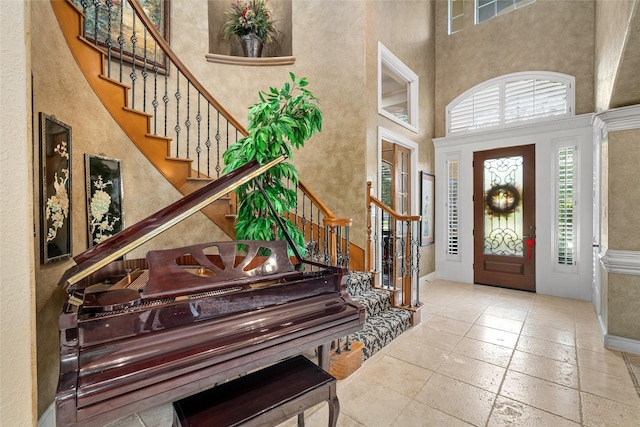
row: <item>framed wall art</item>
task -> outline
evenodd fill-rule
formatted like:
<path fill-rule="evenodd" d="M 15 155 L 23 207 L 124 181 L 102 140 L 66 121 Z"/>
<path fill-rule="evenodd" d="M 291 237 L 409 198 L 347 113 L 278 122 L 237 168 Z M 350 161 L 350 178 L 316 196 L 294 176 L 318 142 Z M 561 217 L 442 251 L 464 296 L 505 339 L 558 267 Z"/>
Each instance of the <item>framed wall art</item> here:
<path fill-rule="evenodd" d="M 41 259 L 44 264 L 70 257 L 72 252 L 71 221 L 71 127 L 59 121 L 55 117 L 40 113 L 40 161 L 41 167 L 40 194 L 41 216 Z"/>
<path fill-rule="evenodd" d="M 124 228 L 123 195 L 122 169 L 120 160 L 95 155 L 85 154 L 86 189 L 87 201 L 88 246 L 91 247 L 104 241 Z"/>
<path fill-rule="evenodd" d="M 429 245 L 434 243 L 434 216 L 435 210 L 434 199 L 435 195 L 434 176 L 425 172 L 421 172 L 421 216 L 420 239 L 420 243 L 422 246 Z"/>
<path fill-rule="evenodd" d="M 156 46 L 155 40 L 147 33 L 145 38 L 144 24 L 142 24 L 127 0 L 107 2 L 90 2 L 84 9 L 80 0 L 72 0 L 85 13 L 85 37 L 105 49 L 110 45 L 114 59 L 119 59 L 122 50 L 122 59 L 127 62 L 146 63 L 150 70 L 155 64 L 161 72 L 166 71 L 166 56 L 162 50 Z M 140 0 L 140 4 L 161 35 L 169 42 L 169 0 Z M 136 42 L 135 49 L 132 39 L 135 27 Z"/>

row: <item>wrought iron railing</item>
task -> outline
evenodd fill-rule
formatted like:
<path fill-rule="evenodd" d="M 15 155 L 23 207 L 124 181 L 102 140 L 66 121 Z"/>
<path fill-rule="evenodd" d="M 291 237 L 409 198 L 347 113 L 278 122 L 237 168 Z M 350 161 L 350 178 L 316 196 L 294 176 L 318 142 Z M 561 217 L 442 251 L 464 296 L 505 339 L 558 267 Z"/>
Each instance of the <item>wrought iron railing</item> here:
<path fill-rule="evenodd" d="M 420 216 L 403 215 L 394 211 L 371 194 L 371 182 L 368 182 L 367 202 L 368 210 L 367 234 L 368 238 L 367 258 L 367 269 L 372 273 L 375 286 L 393 291 L 394 295 L 394 305 L 410 309 L 418 309 L 421 305 L 419 291 L 419 265 L 420 257 L 419 244 Z"/>
<path fill-rule="evenodd" d="M 224 109 L 180 60 L 172 50 L 158 27 L 158 22 L 153 22 L 137 0 L 118 1 L 114 0 L 71 0 L 85 14 L 83 36 L 104 52 L 105 59 L 103 73 L 107 79 L 115 80 L 129 87 L 125 107 L 147 113 L 150 118 L 148 133 L 171 140 L 170 157 L 192 160 L 192 178 L 203 178 L 214 179 L 219 177 L 224 166 L 222 155 L 227 148 L 247 134 L 243 126 Z M 306 186 L 300 182 L 297 187 L 298 201 L 296 210 L 289 215 L 303 232 L 307 241 L 307 258 L 349 268 L 349 219 L 339 218 Z M 152 15 L 162 21 L 160 11 L 153 11 Z M 131 9 L 121 7 L 122 3 L 130 5 Z"/>

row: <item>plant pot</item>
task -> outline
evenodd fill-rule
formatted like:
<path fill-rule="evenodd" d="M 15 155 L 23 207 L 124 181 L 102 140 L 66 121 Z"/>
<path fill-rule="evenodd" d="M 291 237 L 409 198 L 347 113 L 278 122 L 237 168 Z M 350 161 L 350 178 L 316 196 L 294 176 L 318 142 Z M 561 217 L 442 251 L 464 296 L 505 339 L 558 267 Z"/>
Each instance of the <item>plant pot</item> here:
<path fill-rule="evenodd" d="M 261 57 L 262 53 L 263 45 L 263 41 L 255 34 L 251 33 L 241 37 L 241 43 L 243 51 L 245 57 Z"/>

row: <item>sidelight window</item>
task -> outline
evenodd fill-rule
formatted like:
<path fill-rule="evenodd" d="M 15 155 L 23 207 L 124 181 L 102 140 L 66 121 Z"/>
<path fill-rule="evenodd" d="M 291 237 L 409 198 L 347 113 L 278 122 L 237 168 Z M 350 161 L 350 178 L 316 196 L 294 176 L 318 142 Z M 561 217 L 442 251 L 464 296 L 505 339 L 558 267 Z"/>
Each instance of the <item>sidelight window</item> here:
<path fill-rule="evenodd" d="M 557 150 L 556 155 L 556 189 L 555 212 L 556 216 L 555 231 L 555 264 L 563 270 L 562 266 L 574 266 L 576 261 L 576 222 L 575 218 L 576 196 L 576 147 L 572 145 L 560 145 Z"/>
<path fill-rule="evenodd" d="M 459 177 L 459 161 L 457 155 L 447 159 L 446 164 L 448 181 L 447 182 L 447 234 L 447 257 L 453 259 L 458 259 L 459 253 Z"/>

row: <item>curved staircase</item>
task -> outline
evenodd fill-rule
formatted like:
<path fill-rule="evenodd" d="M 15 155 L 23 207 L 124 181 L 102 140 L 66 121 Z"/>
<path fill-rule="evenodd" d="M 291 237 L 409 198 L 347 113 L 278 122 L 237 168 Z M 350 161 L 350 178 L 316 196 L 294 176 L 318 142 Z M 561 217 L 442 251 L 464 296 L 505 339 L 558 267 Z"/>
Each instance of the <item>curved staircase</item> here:
<path fill-rule="evenodd" d="M 105 107 L 127 136 L 164 177 L 183 195 L 187 195 L 211 181 L 211 178 L 203 178 L 201 174 L 192 168 L 193 159 L 172 157 L 170 153 L 172 138 L 154 134 L 150 131 L 153 115 L 130 107 L 129 105 L 131 86 L 106 76 L 105 71 L 108 59 L 103 48 L 83 37 L 84 13 L 69 0 L 52 0 L 51 3 L 66 41 L 81 71 L 92 88 Z M 234 236 L 233 221 L 225 217 L 229 212 L 229 198 L 214 202 L 201 211 L 230 236 Z M 232 120 L 232 124 L 241 136 L 247 133 L 238 122 Z"/>

